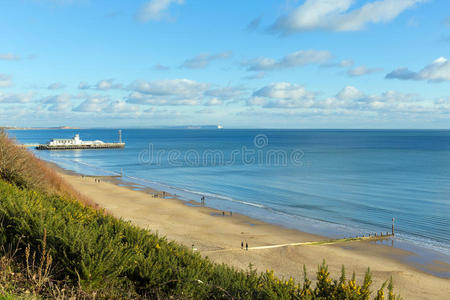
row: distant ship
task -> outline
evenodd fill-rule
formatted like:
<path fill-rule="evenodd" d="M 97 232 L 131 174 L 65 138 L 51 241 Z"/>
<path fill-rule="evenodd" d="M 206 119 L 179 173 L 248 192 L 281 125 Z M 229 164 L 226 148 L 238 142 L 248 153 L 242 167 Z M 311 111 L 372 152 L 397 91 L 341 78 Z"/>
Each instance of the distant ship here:
<path fill-rule="evenodd" d="M 217 127 L 217 129 L 223 129 L 223 126 L 220 124 L 218 124 Z"/>
<path fill-rule="evenodd" d="M 85 149 L 101 149 L 120 148 L 124 148 L 126 144 L 122 142 L 121 137 L 121 132 L 119 129 L 119 143 L 106 143 L 102 141 L 98 140 L 92 141 L 84 141 L 80 139 L 79 134 L 77 134 L 71 139 L 52 139 L 49 143 L 39 145 L 35 148 L 38 150 L 62 150 Z"/>

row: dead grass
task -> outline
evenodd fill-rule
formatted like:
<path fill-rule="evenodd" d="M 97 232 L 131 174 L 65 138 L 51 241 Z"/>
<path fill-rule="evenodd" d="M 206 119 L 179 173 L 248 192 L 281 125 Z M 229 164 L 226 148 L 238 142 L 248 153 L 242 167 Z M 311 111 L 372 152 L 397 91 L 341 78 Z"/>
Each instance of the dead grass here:
<path fill-rule="evenodd" d="M 36 157 L 28 150 L 17 145 L 15 141 L 9 138 L 5 131 L 0 130 L 0 177 L 8 182 L 17 184 L 21 187 L 31 189 L 37 189 L 52 194 L 57 194 L 61 196 L 77 200 L 87 206 L 97 208 L 94 202 L 87 197 L 82 195 L 78 192 L 59 175 L 44 162 Z"/>

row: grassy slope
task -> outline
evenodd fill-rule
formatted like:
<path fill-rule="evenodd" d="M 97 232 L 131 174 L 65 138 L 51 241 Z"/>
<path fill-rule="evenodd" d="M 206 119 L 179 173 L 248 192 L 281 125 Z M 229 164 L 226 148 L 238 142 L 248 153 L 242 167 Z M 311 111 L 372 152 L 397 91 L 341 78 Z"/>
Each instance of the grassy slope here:
<path fill-rule="evenodd" d="M 24 277 L 29 282 L 32 293 L 45 296 L 53 295 L 57 285 L 76 289 L 78 297 L 92 297 L 93 293 L 102 298 L 146 298 L 167 297 L 196 299 L 217 298 L 262 299 L 285 298 L 307 299 L 313 296 L 334 299 L 368 299 L 371 276 L 366 276 L 366 280 L 360 287 L 353 279 L 347 280 L 344 276 L 337 280 L 331 280 L 325 265 L 319 267 L 316 286 L 312 288 L 309 279 L 300 284 L 291 280 L 281 281 L 270 272 L 259 274 L 251 269 L 247 271 L 236 270 L 228 266 L 216 264 L 182 246 L 110 216 L 91 207 L 88 199 L 82 198 L 57 175 L 29 153 L 13 144 L 4 134 L 0 133 L 0 245 L 16 245 L 15 266 L 22 266 Z M 12 286 L 10 293 L 18 292 Z M 381 289 L 374 297 L 382 295 Z"/>

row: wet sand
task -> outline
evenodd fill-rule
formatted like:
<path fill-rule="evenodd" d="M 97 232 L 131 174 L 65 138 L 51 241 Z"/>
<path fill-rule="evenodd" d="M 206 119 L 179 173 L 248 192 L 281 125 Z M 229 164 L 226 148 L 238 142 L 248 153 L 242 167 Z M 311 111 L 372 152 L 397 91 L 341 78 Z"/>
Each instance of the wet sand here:
<path fill-rule="evenodd" d="M 117 178 L 111 177 L 95 177 L 82 176 L 53 167 L 62 177 L 76 189 L 115 216 L 174 240 L 198 251 L 203 255 L 218 263 L 225 263 L 246 270 L 250 264 L 259 271 L 274 270 L 277 276 L 287 278 L 292 277 L 298 280 L 303 280 L 303 265 L 306 265 L 310 279 L 314 278 L 318 266 L 325 258 L 332 276 L 338 278 L 343 264 L 349 277 L 354 270 L 360 283 L 369 266 L 373 280 L 372 290 L 378 289 L 384 281 L 392 276 L 396 293 L 400 293 L 404 299 L 450 299 L 450 279 L 437 277 L 419 270 L 412 264 L 406 264 L 402 258 L 413 254 L 407 251 L 366 241 L 359 241 L 322 245 L 309 245 L 287 246 L 264 249 L 251 249 L 255 247 L 304 242 L 325 241 L 327 238 L 269 224 L 233 212 L 232 217 L 228 211 L 223 216 L 221 211 L 205 207 L 200 207 L 198 203 L 181 201 L 166 193 L 167 198 L 161 198 L 162 193 L 139 185 L 126 185 Z M 241 242 L 249 244 L 249 251 L 240 249 Z M 435 262 L 440 268 L 448 269 L 448 264 L 441 262 Z M 94 179 L 100 179 L 100 183 Z"/>

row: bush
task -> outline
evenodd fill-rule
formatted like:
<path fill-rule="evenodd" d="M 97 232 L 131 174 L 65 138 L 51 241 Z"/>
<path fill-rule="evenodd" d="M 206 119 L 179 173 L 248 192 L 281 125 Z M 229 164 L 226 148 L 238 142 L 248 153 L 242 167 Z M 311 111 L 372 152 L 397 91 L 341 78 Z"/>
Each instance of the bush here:
<path fill-rule="evenodd" d="M 4 131 L 0 129 L 0 178 L 8 182 L 13 183 L 19 187 L 44 191 L 52 194 L 56 194 L 70 198 L 76 199 L 86 205 L 95 206 L 90 200 L 73 189 L 71 185 L 66 183 L 55 171 L 50 168 L 42 161 L 37 158 L 30 152 L 26 148 L 19 146 L 10 139 Z"/>

